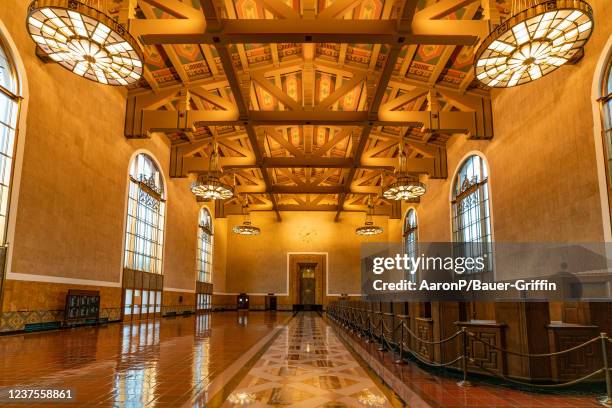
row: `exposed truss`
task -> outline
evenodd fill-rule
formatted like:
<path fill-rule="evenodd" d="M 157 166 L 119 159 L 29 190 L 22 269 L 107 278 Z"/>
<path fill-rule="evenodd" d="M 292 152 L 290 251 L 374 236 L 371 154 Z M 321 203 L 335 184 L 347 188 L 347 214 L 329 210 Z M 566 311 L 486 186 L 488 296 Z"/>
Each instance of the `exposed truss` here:
<path fill-rule="evenodd" d="M 489 32 L 490 21 L 499 21 L 499 11 L 486 0 L 337 0 L 330 2 L 307 0 L 200 0 L 201 9 L 192 6 L 198 2 L 173 0 L 140 0 L 128 16 L 130 30 L 173 79 L 164 82 L 152 63 L 146 65 L 146 82 L 129 92 L 125 131 L 128 138 L 145 138 L 162 131 L 172 140 L 171 177 L 184 177 L 207 170 L 212 139 L 218 141 L 221 153 L 219 164 L 225 172 L 225 182 L 236 180 L 236 192 L 249 195 L 252 209 L 281 211 L 292 210 L 334 211 L 364 211 L 367 195 L 379 195 L 383 186 L 391 181 L 396 165 L 400 136 L 405 135 L 409 171 L 435 178 L 447 178 L 445 145 L 450 136 L 489 139 L 493 136 L 491 104 L 487 90 L 473 87 L 469 68 L 452 83 L 446 81 L 460 58 L 472 55 L 474 46 Z M 429 47 L 436 51 L 435 64 L 426 77 L 415 70 Z M 377 197 L 377 213 L 396 215 L 398 205 Z M 224 213 L 241 212 L 237 197 L 224 204 Z M 196 55 L 203 74 L 197 75 L 185 55 Z"/>

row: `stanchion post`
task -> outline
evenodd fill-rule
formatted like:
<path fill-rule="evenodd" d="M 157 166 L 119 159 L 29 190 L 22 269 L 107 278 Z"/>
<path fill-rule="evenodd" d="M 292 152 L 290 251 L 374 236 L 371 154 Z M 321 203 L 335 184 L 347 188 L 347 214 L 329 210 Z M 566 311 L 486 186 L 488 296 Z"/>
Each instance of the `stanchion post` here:
<path fill-rule="evenodd" d="M 371 339 L 371 316 L 370 311 L 367 311 L 366 320 L 367 318 L 366 332 L 366 336 L 365 343 L 370 343 Z"/>
<path fill-rule="evenodd" d="M 607 350 L 607 346 L 608 338 L 606 333 L 600 333 L 601 345 L 602 350 L 603 366 L 605 372 L 606 390 L 606 395 L 600 398 L 600 403 L 605 406 L 612 407 L 612 380 L 609 366 L 608 361 Z"/>
<path fill-rule="evenodd" d="M 381 311 L 379 320 L 380 326 L 380 345 L 378 349 L 378 350 L 382 352 L 386 351 L 384 333 L 384 318 L 382 313 Z"/>
<path fill-rule="evenodd" d="M 467 369 L 468 361 L 468 337 L 467 339 L 468 333 L 466 327 L 462 327 L 461 340 L 462 338 L 462 380 L 457 383 L 458 386 L 463 387 L 469 387 L 473 384 L 468 380 L 468 367 Z"/>
<path fill-rule="evenodd" d="M 403 348 L 404 328 L 404 323 L 402 319 L 400 317 L 400 337 L 398 341 L 398 353 L 399 353 L 398 357 L 394 363 L 399 365 L 404 364 L 403 355 Z"/>

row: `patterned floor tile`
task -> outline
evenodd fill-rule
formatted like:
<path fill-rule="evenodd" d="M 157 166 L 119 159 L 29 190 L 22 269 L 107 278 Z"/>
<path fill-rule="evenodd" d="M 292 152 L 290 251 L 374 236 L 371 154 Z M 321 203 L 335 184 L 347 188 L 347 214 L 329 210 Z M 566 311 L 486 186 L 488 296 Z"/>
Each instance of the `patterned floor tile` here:
<path fill-rule="evenodd" d="M 264 353 L 221 407 L 234 407 L 247 406 L 252 407 L 279 406 L 295 408 L 332 407 L 392 407 L 390 403 L 368 375 L 336 336 L 333 330 L 316 315 L 301 315 L 294 318 L 269 348 Z"/>

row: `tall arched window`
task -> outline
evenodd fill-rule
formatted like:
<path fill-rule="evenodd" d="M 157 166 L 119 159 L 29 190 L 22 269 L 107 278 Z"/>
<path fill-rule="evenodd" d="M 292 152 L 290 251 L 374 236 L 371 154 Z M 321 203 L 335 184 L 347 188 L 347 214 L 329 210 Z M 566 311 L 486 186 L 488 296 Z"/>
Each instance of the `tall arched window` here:
<path fill-rule="evenodd" d="M 212 281 L 212 258 L 213 236 L 212 218 L 207 208 L 202 208 L 200 212 L 198 230 L 198 257 L 197 261 L 198 277 L 198 281 L 202 282 L 211 283 Z"/>
<path fill-rule="evenodd" d="M 416 258 L 418 255 L 418 228 L 416 210 L 412 208 L 407 211 L 404 222 L 403 234 L 404 240 L 404 253 L 409 257 Z M 416 270 L 415 273 L 411 273 L 409 276 L 410 280 L 416 281 Z"/>
<path fill-rule="evenodd" d="M 161 299 L 163 286 L 162 267 L 164 228 L 165 201 L 163 179 L 159 168 L 153 158 L 143 152 L 135 156 L 130 164 L 129 173 L 129 185 L 127 209 L 124 260 L 124 317 L 129 316 L 135 319 L 144 318 L 161 313 Z"/>
<path fill-rule="evenodd" d="M 211 214 L 205 206 L 200 210 L 198 228 L 198 242 L 197 265 L 196 300 L 196 308 L 199 310 L 206 310 L 211 308 L 212 304 L 212 271 L 213 241 L 213 226 Z"/>
<path fill-rule="evenodd" d="M 140 152 L 132 161 L 130 168 L 130 174 L 126 228 L 125 267 L 131 269 L 145 272 L 162 274 L 162 256 L 164 225 L 164 188 L 160 172 L 154 160 L 146 154 Z"/>
<path fill-rule="evenodd" d="M 492 270 L 491 248 L 492 234 L 491 230 L 488 179 L 488 170 L 484 159 L 477 155 L 470 155 L 461 165 L 454 179 L 452 194 L 452 220 L 454 251 L 456 256 L 477 257 L 484 256 L 487 260 L 488 271 Z"/>
<path fill-rule="evenodd" d="M 20 92 L 18 79 L 15 66 L 11 58 L 8 48 L 4 42 L 0 32 L 0 246 L 6 246 L 7 236 L 8 215 L 12 176 L 13 163 L 20 99 Z"/>
<path fill-rule="evenodd" d="M 609 58 L 607 63 L 606 72 L 602 86 L 602 96 L 601 100 L 602 104 L 604 141 L 607 163 L 607 175 L 608 197 L 611 211 L 612 209 L 612 58 Z"/>

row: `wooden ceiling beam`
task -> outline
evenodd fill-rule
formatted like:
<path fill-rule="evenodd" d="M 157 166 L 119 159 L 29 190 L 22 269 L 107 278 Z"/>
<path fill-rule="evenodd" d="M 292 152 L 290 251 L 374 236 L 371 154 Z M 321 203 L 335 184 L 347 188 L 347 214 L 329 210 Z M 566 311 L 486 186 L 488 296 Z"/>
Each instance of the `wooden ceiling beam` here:
<path fill-rule="evenodd" d="M 249 116 L 248 106 L 249 107 L 248 97 L 250 88 L 250 82 L 248 78 L 240 77 L 234 66 L 228 46 L 216 43 L 215 47 L 221 60 L 225 75 L 229 83 L 236 105 L 240 120 L 248 120 Z M 247 122 L 244 125 L 255 160 L 257 164 L 261 163 L 263 156 L 261 152 L 259 141 L 255 129 L 252 124 Z M 213 0 L 201 0 L 202 10 L 206 13 L 205 17 L 207 21 L 206 26 L 210 27 L 210 20 L 219 20 L 215 11 Z M 271 186 L 271 181 L 267 169 L 262 168 L 261 171 L 264 183 L 267 191 Z M 268 197 L 272 203 L 278 221 L 282 221 L 278 210 L 276 198 L 271 192 Z M 226 20 L 237 22 L 239 20 Z M 220 20 L 219 25 L 224 25 Z M 214 26 L 215 32 L 218 27 Z M 243 68 L 249 69 L 243 65 Z"/>
<path fill-rule="evenodd" d="M 399 32 L 397 22 L 392 20 L 292 19 L 224 19 L 220 21 L 222 28 L 218 31 L 211 31 L 205 20 L 185 19 L 162 19 L 152 20 L 130 19 L 130 33 L 144 44 L 211 44 L 216 46 L 220 44 L 287 43 L 352 43 L 385 44 L 474 45 L 480 37 L 489 33 L 488 21 L 439 20 L 415 19 L 411 25 L 411 31 Z"/>

